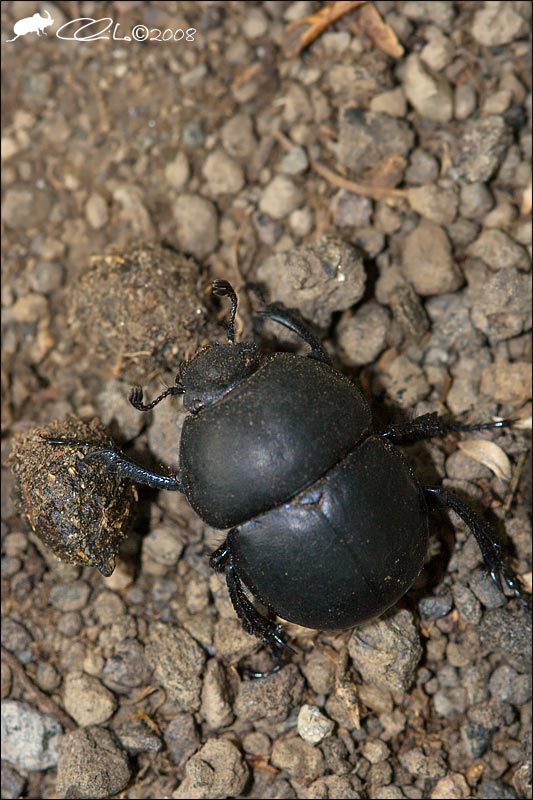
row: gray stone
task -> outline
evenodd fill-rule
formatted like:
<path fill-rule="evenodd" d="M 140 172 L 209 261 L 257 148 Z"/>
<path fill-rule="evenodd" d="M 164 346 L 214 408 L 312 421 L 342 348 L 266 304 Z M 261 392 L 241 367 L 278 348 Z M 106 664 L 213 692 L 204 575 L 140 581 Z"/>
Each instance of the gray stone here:
<path fill-rule="evenodd" d="M 398 757 L 401 764 L 410 774 L 417 778 L 433 780 L 441 777 L 446 774 L 446 767 L 441 758 L 428 756 L 423 751 L 419 746 L 403 753 L 400 753 Z"/>
<path fill-rule="evenodd" d="M 93 192 L 89 197 L 85 206 L 85 213 L 88 223 L 94 230 L 98 230 L 102 228 L 108 223 L 109 219 L 108 207 L 104 198 L 98 192 Z"/>
<path fill-rule="evenodd" d="M 34 771 L 43 770 L 56 766 L 58 759 L 58 748 L 62 733 L 62 728 L 56 717 L 50 714 L 43 714 L 27 703 L 14 700 L 6 700 L 1 702 L 1 739 L 2 759 L 7 761 L 19 769 Z"/>
<path fill-rule="evenodd" d="M 301 706 L 298 716 L 297 726 L 298 732 L 303 740 L 312 744 L 317 744 L 332 733 L 335 724 L 323 714 L 317 706 L 306 704 Z"/>
<path fill-rule="evenodd" d="M 506 44 L 516 39 L 527 37 L 530 31 L 531 6 L 529 2 L 510 2 L 506 0 L 485 3 L 483 8 L 475 13 L 471 31 L 474 38 L 481 44 L 488 47 L 492 47 Z"/>
<path fill-rule="evenodd" d="M 108 687 L 119 693 L 129 693 L 131 689 L 147 683 L 150 677 L 150 669 L 146 659 L 143 645 L 136 639 L 126 638 L 114 645 L 112 654 L 107 658 L 103 672 L 103 680 Z"/>
<path fill-rule="evenodd" d="M 484 183 L 478 182 L 466 184 L 461 188 L 460 201 L 460 212 L 462 216 L 471 219 L 481 221 L 492 208 L 494 204 L 493 196 Z"/>
<path fill-rule="evenodd" d="M 205 655 L 203 650 L 185 630 L 166 624 L 158 622 L 151 625 L 149 642 L 146 646 L 146 658 L 154 669 L 157 680 L 164 686 L 170 699 L 178 704 L 183 711 L 196 711 L 200 705 L 201 677 L 205 661 Z"/>
<path fill-rule="evenodd" d="M 202 172 L 207 181 L 210 192 L 215 195 L 236 194 L 244 186 L 244 174 L 242 168 L 239 163 L 230 156 L 222 149 L 218 149 L 208 155 L 203 165 Z"/>
<path fill-rule="evenodd" d="M 260 265 L 257 275 L 259 281 L 265 284 L 270 290 L 272 298 L 300 311 L 305 318 L 311 320 L 320 327 L 326 327 L 335 311 L 345 310 L 358 301 L 363 294 L 366 278 L 362 251 L 338 238 L 330 236 L 324 236 L 319 239 L 288 251 L 273 255 Z"/>
<path fill-rule="evenodd" d="M 414 623 L 412 614 L 406 610 L 400 610 L 386 617 L 358 626 L 352 634 L 348 643 L 348 650 L 354 664 L 366 682 L 389 691 L 406 691 L 412 684 L 422 652 L 419 636 Z"/>
<path fill-rule="evenodd" d="M 404 93 L 407 99 L 421 116 L 436 122 L 444 123 L 449 121 L 453 114 L 453 93 L 449 82 L 441 75 L 434 74 L 426 68 L 417 54 L 412 54 L 407 58 L 404 69 L 403 82 Z"/>
<path fill-rule="evenodd" d="M 408 123 L 402 120 L 397 120 L 386 114 L 363 111 L 356 107 L 348 107 L 341 110 L 339 129 L 339 139 L 336 149 L 338 161 L 358 174 L 375 165 L 380 161 L 388 156 L 395 155 L 407 155 L 412 148 L 414 141 L 414 134 Z"/>
<path fill-rule="evenodd" d="M 531 276 L 519 272 L 514 268 L 498 270 L 495 274 L 489 274 L 484 282 L 470 292 L 472 301 L 471 318 L 474 326 L 487 335 L 492 344 L 517 336 L 531 326 Z"/>
<path fill-rule="evenodd" d="M 82 610 L 86 607 L 91 591 L 90 585 L 84 581 L 80 580 L 76 580 L 69 583 L 57 583 L 50 588 L 50 600 L 51 604 L 63 612 L 76 611 Z"/>
<path fill-rule="evenodd" d="M 200 740 L 193 715 L 182 713 L 175 715 L 164 730 L 164 737 L 170 761 L 175 765 L 179 767 L 183 765 L 196 751 L 200 745 Z"/>
<path fill-rule="evenodd" d="M 306 171 L 309 165 L 309 161 L 305 150 L 303 147 L 297 146 L 288 151 L 279 164 L 279 170 L 285 174 L 290 175 L 295 175 L 300 174 Z"/>
<path fill-rule="evenodd" d="M 229 740 L 212 738 L 194 755 L 190 758 L 185 767 L 185 778 L 171 796 L 177 800 L 192 798 L 206 798 L 213 799 L 239 796 L 244 789 L 248 779 L 249 771 L 240 751 Z"/>
<path fill-rule="evenodd" d="M 97 678 L 86 674 L 80 671 L 73 671 L 66 676 L 64 684 L 64 706 L 71 717 L 81 726 L 96 725 L 106 722 L 113 714 L 117 705 L 115 697 L 109 690 L 105 688 Z"/>
<path fill-rule="evenodd" d="M 454 169 L 458 177 L 470 182 L 486 182 L 492 177 L 502 162 L 512 141 L 511 132 L 501 117 L 492 115 L 478 119 L 473 119 L 466 123 L 464 132 L 457 146 L 458 159 Z"/>
<path fill-rule="evenodd" d="M 208 255 L 216 248 L 218 241 L 218 220 L 215 206 L 207 199 L 195 194 L 182 194 L 176 200 L 173 207 L 174 216 L 177 224 L 176 231 L 176 236 L 180 247 L 185 253 L 190 254 L 200 259 Z"/>
<path fill-rule="evenodd" d="M 457 214 L 457 209 L 458 201 L 456 192 L 451 189 L 442 189 L 433 183 L 409 189 L 408 198 L 412 209 L 425 218 L 439 225 L 445 225 L 453 222 Z"/>
<path fill-rule="evenodd" d="M 320 749 L 307 742 L 297 738 L 293 739 L 279 739 L 274 742 L 271 759 L 273 765 L 287 773 L 292 780 L 302 783 L 307 784 L 319 777 L 324 772 L 324 758 Z"/>
<path fill-rule="evenodd" d="M 349 312 L 344 313 L 336 329 L 337 340 L 342 353 L 343 360 L 350 365 L 361 365 L 372 363 L 385 348 L 387 335 L 390 325 L 389 312 L 373 300 L 364 305 L 353 314 Z"/>
<path fill-rule="evenodd" d="M 470 84 L 459 84 L 455 87 L 454 100 L 454 115 L 457 120 L 465 120 L 473 113 L 476 108 L 477 102 L 476 92 Z"/>
<path fill-rule="evenodd" d="M 67 733 L 62 739 L 57 770 L 56 790 L 59 797 L 92 798 L 105 798 L 116 795 L 125 788 L 131 778 L 131 770 L 128 756 L 118 745 L 112 734 L 104 727 L 91 726 Z"/>
<path fill-rule="evenodd" d="M 406 355 L 399 355 L 392 362 L 388 364 L 379 375 L 379 382 L 384 388 L 388 396 L 402 408 L 411 409 L 428 395 L 430 391 L 430 387 L 424 374 L 419 365 L 410 360 Z"/>
<path fill-rule="evenodd" d="M 210 728 L 214 730 L 219 730 L 232 722 L 233 716 L 230 700 L 229 687 L 224 667 L 214 658 L 208 661 L 202 689 L 202 697 L 201 712 Z"/>
<path fill-rule="evenodd" d="M 287 216 L 302 204 L 304 197 L 304 191 L 289 178 L 284 175 L 277 175 L 270 182 L 263 191 L 259 204 L 260 209 L 271 217 L 276 220 L 282 219 Z"/>
<path fill-rule="evenodd" d="M 516 242 L 506 232 L 494 228 L 483 231 L 477 239 L 468 246 L 467 253 L 471 256 L 482 259 L 492 270 L 509 269 L 515 268 L 526 273 L 531 269 L 531 260 L 526 249 Z"/>
<path fill-rule="evenodd" d="M 425 296 L 452 292 L 459 288 L 463 282 L 463 277 L 461 271 L 453 258 L 449 240 L 444 231 L 440 226 L 426 220 L 421 220 L 417 227 L 409 234 L 405 238 L 402 243 L 402 256 L 401 269 L 403 274 L 419 294 Z"/>
<path fill-rule="evenodd" d="M 182 152 L 178 152 L 172 161 L 167 164 L 165 168 L 165 177 L 167 181 L 172 187 L 178 191 L 182 190 L 188 181 L 190 173 L 190 168 L 187 156 Z"/>
<path fill-rule="evenodd" d="M 249 158 L 254 152 L 257 146 L 256 138 L 254 134 L 252 121 L 250 116 L 243 113 L 239 113 L 229 119 L 223 126 L 221 132 L 222 142 L 226 151 L 231 155 L 241 160 Z"/>

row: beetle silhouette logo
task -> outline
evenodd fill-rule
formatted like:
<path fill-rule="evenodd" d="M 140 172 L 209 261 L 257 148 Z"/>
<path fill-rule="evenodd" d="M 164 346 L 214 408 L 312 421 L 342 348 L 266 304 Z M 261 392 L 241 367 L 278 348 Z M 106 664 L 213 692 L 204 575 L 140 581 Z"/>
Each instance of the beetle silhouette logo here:
<path fill-rule="evenodd" d="M 23 18 L 17 21 L 14 26 L 15 37 L 5 42 L 10 42 L 14 41 L 21 36 L 23 36 L 31 32 L 36 32 L 39 37 L 42 33 L 46 34 L 45 28 L 53 24 L 53 19 L 48 11 L 45 9 L 46 17 L 38 13 L 36 13 L 29 17 Z"/>

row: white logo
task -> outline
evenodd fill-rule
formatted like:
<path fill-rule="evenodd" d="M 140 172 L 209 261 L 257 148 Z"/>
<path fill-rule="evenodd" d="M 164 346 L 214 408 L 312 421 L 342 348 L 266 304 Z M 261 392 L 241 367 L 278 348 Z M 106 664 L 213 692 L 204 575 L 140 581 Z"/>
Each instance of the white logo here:
<path fill-rule="evenodd" d="M 18 37 L 23 36 L 31 32 L 36 32 L 39 37 L 41 33 L 45 33 L 44 28 L 53 24 L 53 20 L 48 11 L 44 10 L 48 17 L 41 16 L 39 13 L 35 13 L 33 16 L 24 18 L 17 21 L 14 26 L 15 38 L 5 41 L 10 42 L 15 41 Z"/>

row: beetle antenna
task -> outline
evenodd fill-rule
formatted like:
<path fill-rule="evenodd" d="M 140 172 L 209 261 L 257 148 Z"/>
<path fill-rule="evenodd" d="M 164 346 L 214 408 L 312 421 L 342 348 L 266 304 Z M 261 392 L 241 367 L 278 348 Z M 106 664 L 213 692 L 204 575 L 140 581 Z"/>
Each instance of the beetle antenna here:
<path fill-rule="evenodd" d="M 157 404 L 170 395 L 184 394 L 184 388 L 179 384 L 177 384 L 168 388 L 152 401 L 145 404 L 143 401 L 143 389 L 139 386 L 132 387 L 129 397 L 129 401 L 133 407 L 140 411 L 149 411 L 154 408 Z"/>
<path fill-rule="evenodd" d="M 238 303 L 237 295 L 229 282 L 222 279 L 216 279 L 212 284 L 212 291 L 215 296 L 220 297 L 226 296 L 230 298 L 232 305 L 227 331 L 227 337 L 229 342 L 234 343 L 235 339 L 235 320 Z"/>

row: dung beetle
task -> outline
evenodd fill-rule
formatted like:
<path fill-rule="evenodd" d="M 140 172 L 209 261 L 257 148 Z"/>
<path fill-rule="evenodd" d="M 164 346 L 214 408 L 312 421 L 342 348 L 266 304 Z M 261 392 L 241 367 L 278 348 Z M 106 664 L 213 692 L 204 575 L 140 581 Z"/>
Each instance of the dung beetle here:
<path fill-rule="evenodd" d="M 236 293 L 226 280 L 215 280 L 212 293 L 232 300 L 226 343 L 209 344 L 181 366 L 174 383 L 151 402 L 144 404 L 142 388 L 133 387 L 129 400 L 136 409 L 147 412 L 167 396 L 183 394 L 187 416 L 182 427 L 177 474 L 160 474 L 142 467 L 116 449 L 97 449 L 85 456 L 85 460 L 97 458 L 110 469 L 138 483 L 158 489 L 181 491 L 200 518 L 215 529 L 229 529 L 224 543 L 211 555 L 210 566 L 225 575 L 231 601 L 245 629 L 269 646 L 279 665 L 283 651 L 291 650 L 273 616 L 313 629 L 343 630 L 382 614 L 407 592 L 422 569 L 427 548 L 429 511 L 445 508 L 455 511 L 474 535 L 490 575 L 499 586 L 501 580 L 521 598 L 519 582 L 501 558 L 500 548 L 488 524 L 456 496 L 441 487 L 421 485 L 397 446 L 453 432 L 509 426 L 508 420 L 469 425 L 446 420 L 433 412 L 375 433 L 368 403 L 358 387 L 334 368 L 321 342 L 296 313 L 277 303 L 262 306 L 259 313 L 295 333 L 311 348 L 306 356 L 286 352 L 264 353 L 252 341 L 235 342 Z M 50 439 L 56 445 L 80 444 L 69 439 Z M 260 601 L 269 614 L 260 613 L 250 598 Z"/>

